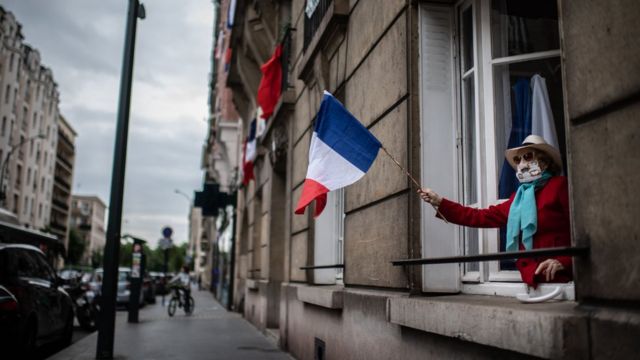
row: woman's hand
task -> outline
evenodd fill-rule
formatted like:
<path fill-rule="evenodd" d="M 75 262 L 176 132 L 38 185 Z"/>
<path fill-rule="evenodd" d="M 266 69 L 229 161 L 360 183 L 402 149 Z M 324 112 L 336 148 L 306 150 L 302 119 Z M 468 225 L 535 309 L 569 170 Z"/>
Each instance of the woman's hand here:
<path fill-rule="evenodd" d="M 539 264 L 535 272 L 535 276 L 541 273 L 545 276 L 547 282 L 548 282 L 554 279 L 556 272 L 561 271 L 559 270 L 564 270 L 564 266 L 556 259 L 548 259 Z"/>
<path fill-rule="evenodd" d="M 418 189 L 417 192 L 424 201 L 429 203 L 434 206 L 438 207 L 442 201 L 442 197 L 428 188 L 424 189 Z"/>

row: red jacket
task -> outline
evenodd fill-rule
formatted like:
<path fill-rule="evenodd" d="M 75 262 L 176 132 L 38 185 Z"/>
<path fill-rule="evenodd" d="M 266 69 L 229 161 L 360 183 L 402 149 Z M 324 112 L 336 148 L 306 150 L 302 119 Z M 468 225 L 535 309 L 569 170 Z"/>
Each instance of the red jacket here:
<path fill-rule="evenodd" d="M 571 241 L 570 228 L 567 178 L 563 176 L 554 176 L 541 188 L 536 191 L 537 222 L 537 230 L 533 238 L 533 249 L 570 246 Z M 497 228 L 506 226 L 510 207 L 514 198 L 515 192 L 508 200 L 503 203 L 484 209 L 476 209 L 464 206 L 446 199 L 442 199 L 439 210 L 448 221 L 460 225 L 484 228 Z M 534 286 L 538 283 L 547 281 L 542 274 L 536 276 L 535 271 L 540 263 L 550 257 L 538 258 L 517 259 L 516 265 L 521 274 L 523 281 L 529 285 Z M 564 266 L 564 270 L 557 273 L 552 282 L 569 282 L 572 278 L 572 260 L 570 256 L 559 256 L 550 258 L 556 259 Z M 519 249 L 524 250 L 521 243 Z"/>

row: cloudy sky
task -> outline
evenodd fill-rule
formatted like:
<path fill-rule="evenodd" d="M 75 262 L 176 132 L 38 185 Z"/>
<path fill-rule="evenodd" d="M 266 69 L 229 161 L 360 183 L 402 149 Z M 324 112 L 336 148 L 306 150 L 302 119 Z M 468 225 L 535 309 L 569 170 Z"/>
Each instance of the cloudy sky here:
<path fill-rule="evenodd" d="M 147 19 L 138 22 L 124 202 L 123 233 L 131 233 L 156 243 L 162 227 L 168 225 L 174 229 L 174 242 L 187 241 L 189 200 L 173 191 L 177 188 L 193 197 L 193 191 L 201 188 L 200 156 L 206 133 L 207 89 L 213 25 L 213 6 L 210 0 L 144 0 Z M 13 13 L 21 24 L 25 42 L 39 50 L 44 64 L 52 69 L 61 95 L 60 110 L 77 132 L 74 192 L 78 194 L 95 194 L 108 204 L 109 198 L 114 141 L 127 5 L 128 0 L 0 0 L 0 4 Z"/>

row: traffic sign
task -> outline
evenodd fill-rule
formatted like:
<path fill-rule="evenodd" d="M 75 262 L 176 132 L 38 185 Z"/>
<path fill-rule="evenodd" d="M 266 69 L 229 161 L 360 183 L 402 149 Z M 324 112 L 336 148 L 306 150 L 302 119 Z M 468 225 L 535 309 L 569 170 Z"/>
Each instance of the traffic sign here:
<path fill-rule="evenodd" d="M 162 229 L 162 234 L 164 238 L 171 238 L 171 236 L 173 232 L 172 228 L 168 226 L 167 226 Z"/>
<path fill-rule="evenodd" d="M 172 241 L 170 238 L 164 237 L 166 238 L 161 238 L 159 241 L 159 247 L 164 250 L 165 250 L 169 249 L 172 245 Z"/>

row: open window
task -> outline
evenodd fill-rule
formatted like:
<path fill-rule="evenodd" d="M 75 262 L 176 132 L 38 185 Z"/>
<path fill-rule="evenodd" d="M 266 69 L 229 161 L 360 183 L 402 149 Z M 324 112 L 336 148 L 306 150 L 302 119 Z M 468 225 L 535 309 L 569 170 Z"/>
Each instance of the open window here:
<path fill-rule="evenodd" d="M 560 43 L 557 5 L 556 0 L 533 1 L 481 0 L 464 0 L 452 6 L 424 5 L 420 7 L 420 52 L 422 167 L 422 182 L 444 196 L 467 206 L 484 208 L 506 200 L 518 188 L 515 174 L 504 160 L 504 152 L 507 148 L 520 145 L 524 137 L 532 133 L 543 136 L 547 142 L 557 147 L 565 160 L 564 125 Z M 511 259 L 496 261 L 457 263 L 423 266 L 424 292 L 459 292 L 512 296 L 526 289 Z M 424 202 L 422 210 L 422 226 L 423 258 L 462 255 L 478 255 L 505 251 L 505 229 L 476 229 L 447 224 L 434 217 L 434 211 Z M 565 285 L 565 298 L 573 298 L 572 284 Z M 541 289 L 554 289 L 555 285 L 545 285 Z"/>

